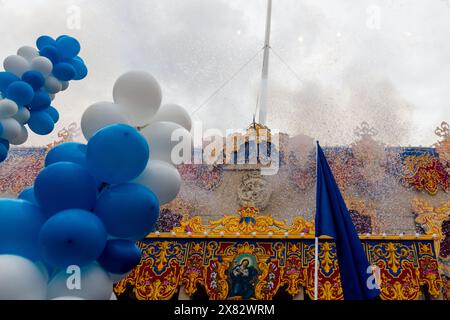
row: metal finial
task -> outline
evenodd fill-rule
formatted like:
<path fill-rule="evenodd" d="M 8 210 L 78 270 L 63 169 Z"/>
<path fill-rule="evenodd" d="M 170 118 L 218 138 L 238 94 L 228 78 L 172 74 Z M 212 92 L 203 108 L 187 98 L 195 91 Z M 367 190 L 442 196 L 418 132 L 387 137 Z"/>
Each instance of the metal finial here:
<path fill-rule="evenodd" d="M 450 137 L 450 126 L 447 122 L 443 121 L 440 126 L 436 127 L 435 131 L 434 131 L 437 136 L 442 138 L 446 139 Z"/>

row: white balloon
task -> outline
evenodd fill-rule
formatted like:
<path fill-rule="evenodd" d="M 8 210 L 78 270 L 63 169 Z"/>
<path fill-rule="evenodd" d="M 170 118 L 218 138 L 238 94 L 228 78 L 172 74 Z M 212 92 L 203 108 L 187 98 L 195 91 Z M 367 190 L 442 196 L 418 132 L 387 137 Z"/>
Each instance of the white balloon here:
<path fill-rule="evenodd" d="M 96 263 L 92 263 L 81 268 L 80 273 L 80 287 L 78 288 L 66 285 L 69 283 L 72 284 L 71 279 L 76 275 L 72 273 L 66 273 L 66 270 L 63 270 L 56 275 L 50 282 L 48 286 L 48 298 L 51 299 L 59 297 L 77 297 L 88 300 L 109 300 L 111 296 L 113 288 L 113 284 L 106 271 Z"/>
<path fill-rule="evenodd" d="M 111 296 L 109 300 L 118 300 L 117 297 L 114 292 L 111 294 Z"/>
<path fill-rule="evenodd" d="M 0 120 L 0 124 L 2 125 L 3 129 L 3 131 L 0 137 L 5 139 L 8 140 L 12 140 L 22 132 L 22 127 L 20 123 L 16 120 L 12 118 L 7 118 L 9 119 L 4 119 Z"/>
<path fill-rule="evenodd" d="M 184 128 L 178 124 L 171 122 L 155 122 L 144 128 L 141 132 L 145 137 L 150 147 L 150 159 L 155 160 L 161 160 L 176 165 L 191 160 L 191 147 L 192 141 L 190 133 Z M 175 151 L 175 146 L 178 150 L 182 146 L 183 152 L 180 157 L 179 153 Z M 172 150 L 174 150 L 174 157 L 172 160 Z M 174 140 L 172 142 L 172 135 Z"/>
<path fill-rule="evenodd" d="M 13 100 L 7 99 L 2 99 L 4 100 L 0 100 L 0 119 L 5 118 L 9 118 L 16 114 L 18 110 L 18 106 L 17 105 Z"/>
<path fill-rule="evenodd" d="M 46 298 L 47 284 L 45 277 L 36 265 L 31 261 L 20 256 L 12 255 L 0 255 L 0 300 L 42 300 Z"/>
<path fill-rule="evenodd" d="M 53 94 L 57 93 L 62 90 L 62 85 L 60 81 L 56 78 L 52 76 L 48 76 L 45 81 L 45 89 L 49 92 L 47 93 Z"/>
<path fill-rule="evenodd" d="M 181 185 L 181 177 L 177 169 L 172 165 L 166 162 L 158 160 L 150 160 L 145 170 L 133 182 L 143 185 L 153 191 L 158 198 L 160 205 L 162 205 L 171 201 L 178 195 Z"/>
<path fill-rule="evenodd" d="M 69 86 L 69 81 L 61 81 L 62 86 L 61 91 L 62 91 L 66 90 Z"/>
<path fill-rule="evenodd" d="M 53 68 L 53 64 L 52 63 L 48 58 L 41 56 L 40 56 L 31 60 L 30 65 L 32 70 L 40 71 L 43 75 L 45 77 L 47 77 L 51 72 Z"/>
<path fill-rule="evenodd" d="M 22 125 L 21 126 L 21 131 L 18 135 L 8 141 L 13 145 L 20 145 L 26 142 L 28 138 L 28 132 L 26 127 Z"/>
<path fill-rule="evenodd" d="M 24 124 L 29 120 L 30 116 L 31 115 L 29 110 L 25 107 L 20 107 L 17 112 L 12 118 L 16 120 L 21 124 L 23 125 Z"/>
<path fill-rule="evenodd" d="M 100 129 L 112 124 L 128 124 L 127 118 L 121 113 L 117 104 L 110 102 L 97 102 L 87 108 L 83 114 L 81 120 L 81 128 L 84 136 L 88 141 L 94 133 Z"/>
<path fill-rule="evenodd" d="M 84 299 L 79 297 L 73 296 L 60 296 L 62 297 L 57 297 L 50 300 L 86 300 Z"/>
<path fill-rule="evenodd" d="M 49 95 L 51 99 L 52 102 L 55 98 L 55 94 L 50 93 Z"/>
<path fill-rule="evenodd" d="M 114 102 L 119 105 L 124 115 L 126 115 L 129 119 L 131 124 L 137 126 L 141 126 L 149 123 L 151 119 L 159 109 L 162 99 L 162 94 L 160 86 L 155 78 L 147 72 L 141 71 L 130 71 L 120 76 L 116 81 L 113 88 L 113 94 Z"/>
<path fill-rule="evenodd" d="M 17 54 L 18 55 L 24 58 L 28 61 L 30 61 L 34 58 L 39 56 L 39 52 L 34 47 L 28 46 L 23 46 L 18 49 Z"/>
<path fill-rule="evenodd" d="M 4 59 L 3 65 L 5 70 L 14 74 L 19 77 L 20 77 L 30 68 L 30 64 L 28 62 L 24 57 L 16 55 L 11 55 Z"/>
<path fill-rule="evenodd" d="M 162 106 L 151 120 L 151 122 L 158 122 L 162 121 L 173 122 L 178 124 L 185 128 L 186 130 L 190 131 L 192 126 L 192 121 L 190 116 L 188 112 L 182 107 L 178 105 L 174 104 L 167 104 Z"/>

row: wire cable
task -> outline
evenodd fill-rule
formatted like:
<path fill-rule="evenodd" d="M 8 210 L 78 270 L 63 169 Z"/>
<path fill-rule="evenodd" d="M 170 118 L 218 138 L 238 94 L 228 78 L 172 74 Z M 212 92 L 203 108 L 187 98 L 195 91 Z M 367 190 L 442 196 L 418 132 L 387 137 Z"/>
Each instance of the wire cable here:
<path fill-rule="evenodd" d="M 303 81 L 294 70 L 279 54 L 271 47 L 270 48 L 270 49 L 274 54 L 289 70 L 300 83 L 303 83 Z"/>
<path fill-rule="evenodd" d="M 229 83 L 246 67 L 265 49 L 263 48 L 262 48 L 250 59 L 244 64 L 229 78 L 219 87 L 202 103 L 190 114 L 193 115 L 197 112 L 203 107 L 213 98 Z"/>

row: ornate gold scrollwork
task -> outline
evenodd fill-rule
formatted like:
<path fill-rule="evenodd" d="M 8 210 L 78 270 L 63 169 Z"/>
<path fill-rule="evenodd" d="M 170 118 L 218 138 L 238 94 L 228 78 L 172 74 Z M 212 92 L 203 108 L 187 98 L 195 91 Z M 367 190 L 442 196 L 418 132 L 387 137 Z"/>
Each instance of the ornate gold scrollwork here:
<path fill-rule="evenodd" d="M 314 223 L 306 220 L 300 217 L 295 218 L 292 224 L 288 225 L 286 221 L 277 220 L 270 216 L 259 216 L 259 209 L 252 207 L 243 207 L 238 212 L 238 216 L 232 215 L 226 215 L 221 219 L 210 221 L 208 225 L 202 224 L 201 218 L 197 216 L 190 218 L 186 218 L 181 221 L 180 226 L 173 229 L 174 233 L 184 233 L 188 232 L 202 234 L 206 232 L 211 235 L 222 235 L 235 237 L 238 233 L 241 235 L 262 235 L 266 236 L 270 233 L 273 235 L 297 234 L 301 233 L 308 234 L 314 234 Z"/>
<path fill-rule="evenodd" d="M 237 216 L 227 216 L 208 225 L 202 225 L 200 218 L 185 219 L 182 224 L 171 233 L 150 234 L 147 239 L 139 243 L 143 256 L 141 263 L 124 279 L 115 285 L 115 292 L 121 294 L 131 285 L 135 294 L 138 299 L 170 299 L 183 284 L 187 294 L 191 296 L 196 292 L 198 283 L 203 285 L 210 299 L 238 299 L 243 297 L 228 297 L 232 287 L 229 281 L 231 268 L 242 259 L 241 255 L 249 256 L 258 273 L 254 286 L 254 299 L 272 299 L 282 285 L 292 295 L 298 294 L 301 286 L 305 287 L 305 293 L 312 298 L 314 294 L 314 223 L 298 219 L 291 226 L 267 216 L 258 216 L 258 209 L 246 207 L 240 210 Z M 382 299 L 418 299 L 422 285 L 427 285 L 429 294 L 437 297 L 442 286 L 431 236 L 390 236 L 362 235 L 363 247 L 371 262 L 380 268 Z M 344 299 L 334 241 L 324 238 L 320 245 L 319 299 L 339 300 Z M 416 213 L 423 212 L 418 221 L 432 226 L 427 233 L 433 232 L 435 213 L 447 212 L 445 208 L 436 209 L 420 201 L 416 203 Z"/>
<path fill-rule="evenodd" d="M 435 207 L 423 199 L 415 198 L 412 204 L 413 210 L 416 215 L 415 221 L 424 228 L 425 234 L 436 235 L 435 240 L 435 246 L 436 256 L 439 257 L 440 249 L 440 242 L 444 239 L 444 235 L 442 229 L 442 225 L 445 220 L 449 219 L 450 215 L 450 199 L 446 202 L 441 204 L 439 207 Z"/>

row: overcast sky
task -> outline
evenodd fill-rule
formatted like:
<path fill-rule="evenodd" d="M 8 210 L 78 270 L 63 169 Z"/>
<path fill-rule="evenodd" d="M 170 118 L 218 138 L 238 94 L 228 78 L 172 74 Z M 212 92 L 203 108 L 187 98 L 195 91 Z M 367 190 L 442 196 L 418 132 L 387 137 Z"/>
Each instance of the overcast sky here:
<path fill-rule="evenodd" d="M 450 121 L 450 1 L 446 0 L 350 0 L 273 0 L 272 49 L 278 56 L 272 54 L 270 64 L 268 125 L 290 134 L 306 134 L 320 140 L 325 145 L 346 144 L 354 141 L 353 130 L 360 122 L 367 121 L 379 130 L 378 140 L 395 145 L 430 145 L 438 140 L 433 131 L 441 121 Z M 112 99 L 112 85 L 121 73 L 133 69 L 146 70 L 154 75 L 163 87 L 163 103 L 178 103 L 192 113 L 263 46 L 266 0 L 260 0 L 26 0 L 0 0 L 0 27 L 2 31 L 0 57 L 5 58 L 23 45 L 33 45 L 36 38 L 44 33 L 53 36 L 69 34 L 78 38 L 82 46 L 81 54 L 89 68 L 89 76 L 80 82 L 72 82 L 68 90 L 58 94 L 54 104 L 60 112 L 61 119 L 52 135 L 41 137 L 31 134 L 27 145 L 43 145 L 56 139 L 56 132 L 72 122 L 79 122 L 84 109 L 94 102 Z M 204 127 L 226 129 L 247 127 L 251 121 L 256 102 L 262 59 L 261 53 L 211 100 L 193 115 L 193 119 L 203 121 Z M 80 11 L 80 29 L 74 28 L 74 17 Z"/>

